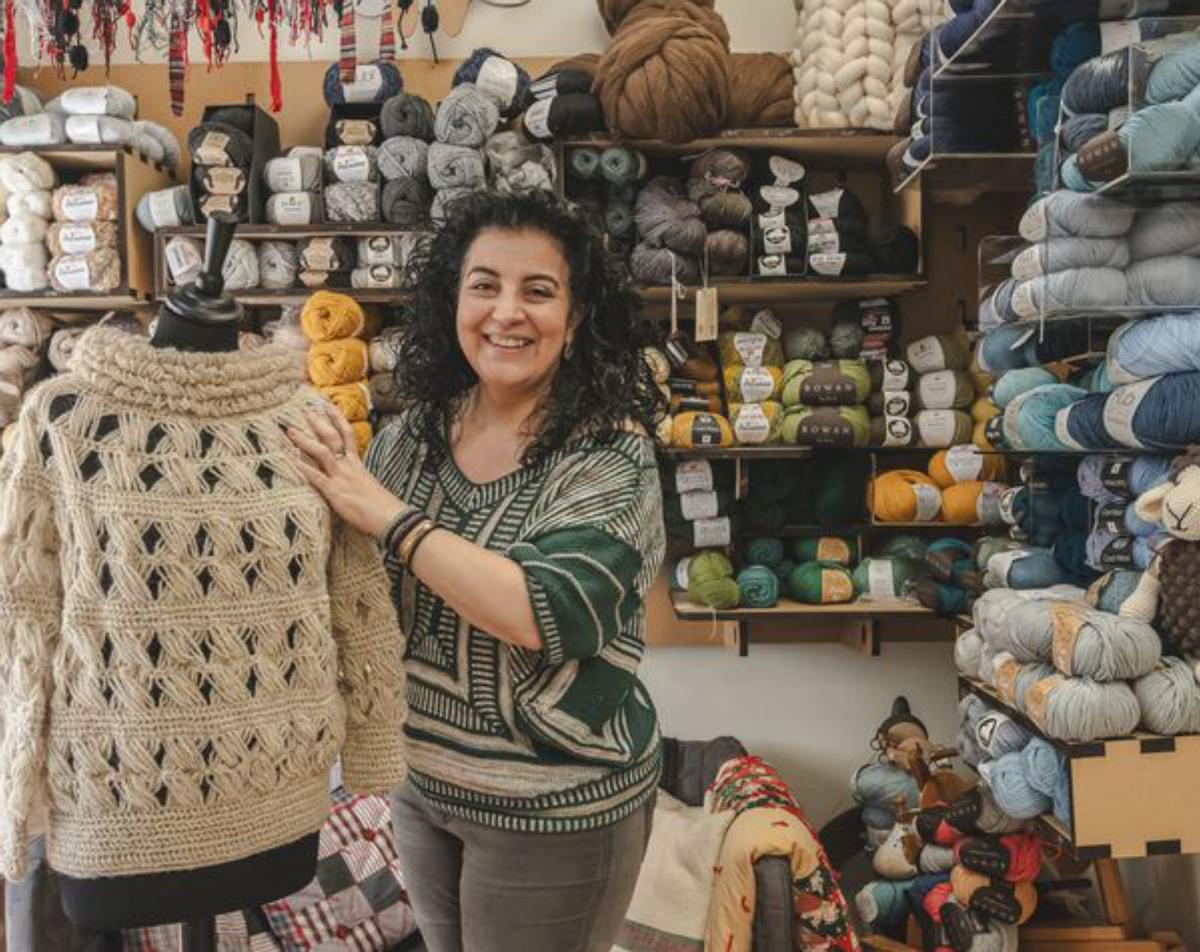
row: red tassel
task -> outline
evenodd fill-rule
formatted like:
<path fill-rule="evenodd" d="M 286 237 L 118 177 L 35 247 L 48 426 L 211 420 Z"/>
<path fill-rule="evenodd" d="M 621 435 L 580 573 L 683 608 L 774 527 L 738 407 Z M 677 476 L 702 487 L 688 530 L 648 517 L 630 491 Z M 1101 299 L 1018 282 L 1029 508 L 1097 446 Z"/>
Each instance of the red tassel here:
<path fill-rule="evenodd" d="M 3 102 L 7 104 L 11 102 L 14 95 L 17 63 L 16 35 L 13 6 L 16 0 L 7 0 L 5 7 L 4 66 Z"/>
<path fill-rule="evenodd" d="M 281 80 L 278 59 L 278 25 L 276 11 L 277 0 L 268 0 L 269 40 L 270 82 L 271 112 L 278 113 L 282 108 L 282 97 Z"/>

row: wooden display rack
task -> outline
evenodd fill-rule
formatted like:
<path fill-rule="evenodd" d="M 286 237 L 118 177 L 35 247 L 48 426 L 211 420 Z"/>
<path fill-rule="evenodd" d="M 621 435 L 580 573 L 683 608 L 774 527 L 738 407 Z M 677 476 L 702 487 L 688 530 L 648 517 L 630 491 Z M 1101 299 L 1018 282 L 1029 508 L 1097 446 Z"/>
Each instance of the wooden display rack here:
<path fill-rule="evenodd" d="M 151 163 L 134 151 L 112 147 L 66 146 L 51 149 L 33 150 L 0 150 L 5 152 L 32 151 L 52 165 L 60 177 L 73 181 L 88 173 L 114 172 L 118 189 L 117 248 L 122 267 L 121 286 L 108 293 L 46 291 L 30 293 L 0 290 L 0 307 L 27 307 L 87 311 L 129 310 L 148 306 L 155 291 L 153 259 L 154 251 L 151 238 L 136 221 L 136 206 L 143 193 L 171 186 L 173 179 L 162 167 Z"/>

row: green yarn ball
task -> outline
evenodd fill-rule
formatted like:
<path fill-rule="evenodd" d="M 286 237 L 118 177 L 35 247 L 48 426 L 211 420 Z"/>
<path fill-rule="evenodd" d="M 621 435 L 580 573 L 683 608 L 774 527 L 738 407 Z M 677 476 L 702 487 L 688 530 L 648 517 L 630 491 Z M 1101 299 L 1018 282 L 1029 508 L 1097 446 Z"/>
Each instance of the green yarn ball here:
<path fill-rule="evenodd" d="M 798 562 L 825 562 L 848 566 L 858 561 L 859 555 L 859 547 L 857 539 L 837 536 L 824 536 L 798 539 L 793 543 L 793 553 Z"/>
<path fill-rule="evenodd" d="M 784 558 L 771 568 L 782 586 L 786 586 L 791 574 L 795 569 L 798 563 L 788 558 Z"/>
<path fill-rule="evenodd" d="M 816 489 L 813 501 L 817 520 L 822 526 L 862 520 L 864 509 L 866 477 L 861 468 L 852 463 L 838 462 L 826 468 Z"/>
<path fill-rule="evenodd" d="M 749 608 L 770 608 L 778 602 L 780 583 L 774 572 L 769 567 L 758 565 L 751 565 L 738 574 L 736 582 L 742 605 Z"/>
<path fill-rule="evenodd" d="M 836 563 L 811 561 L 800 564 L 791 574 L 788 581 L 788 589 L 793 598 L 807 604 L 833 604 L 849 602 L 854 598 L 854 588 L 851 573 L 844 567 Z"/>
<path fill-rule="evenodd" d="M 820 329 L 805 325 L 800 325 L 793 328 L 786 333 L 784 340 L 785 352 L 789 360 L 803 359 L 810 360 L 816 360 L 828 356 L 828 350 L 825 334 Z"/>
<path fill-rule="evenodd" d="M 877 599 L 887 599 L 901 597 L 907 595 L 921 572 L 921 564 L 912 560 L 903 558 L 865 558 L 855 569 L 852 575 L 856 594 L 861 596 L 865 594 Z"/>
<path fill-rule="evenodd" d="M 743 511 L 747 522 L 750 527 L 759 531 L 772 532 L 779 530 L 787 523 L 787 512 L 782 504 L 752 495 L 743 502 Z"/>
<path fill-rule="evenodd" d="M 893 537 L 887 541 L 880 551 L 880 556 L 887 558 L 901 558 L 924 563 L 927 551 L 927 545 L 923 539 L 918 536 L 910 534 L 902 534 Z"/>
<path fill-rule="evenodd" d="M 688 567 L 688 594 L 692 600 L 706 606 L 717 609 L 730 609 L 738 606 L 740 598 L 738 587 L 731 562 L 723 553 L 707 549 L 694 555 Z"/>
<path fill-rule="evenodd" d="M 784 543 L 779 539 L 771 537 L 758 537 L 748 541 L 743 550 L 743 555 L 746 563 L 750 565 L 766 566 L 773 569 L 784 557 L 785 552 Z"/>

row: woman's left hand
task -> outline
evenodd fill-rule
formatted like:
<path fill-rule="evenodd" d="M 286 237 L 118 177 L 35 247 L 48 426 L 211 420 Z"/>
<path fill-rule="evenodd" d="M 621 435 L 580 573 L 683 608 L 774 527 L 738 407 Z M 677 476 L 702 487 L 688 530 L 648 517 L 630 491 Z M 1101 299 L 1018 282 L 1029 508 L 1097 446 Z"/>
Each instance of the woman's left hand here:
<path fill-rule="evenodd" d="M 354 431 L 341 413 L 330 404 L 313 404 L 303 412 L 312 434 L 288 427 L 287 435 L 305 456 L 297 464 L 310 483 L 323 496 L 334 511 L 348 524 L 377 539 L 392 521 L 406 506 L 369 473 L 358 456 Z"/>

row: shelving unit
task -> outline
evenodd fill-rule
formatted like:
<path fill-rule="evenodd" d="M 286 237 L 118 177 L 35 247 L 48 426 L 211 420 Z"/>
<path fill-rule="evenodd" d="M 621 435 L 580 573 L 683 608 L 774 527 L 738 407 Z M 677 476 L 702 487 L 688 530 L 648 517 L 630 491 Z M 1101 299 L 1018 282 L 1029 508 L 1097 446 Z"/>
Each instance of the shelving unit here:
<path fill-rule="evenodd" d="M 928 282 L 921 276 L 880 276 L 861 278 L 840 278 L 782 279 L 765 277 L 757 278 L 723 278 L 713 280 L 710 286 L 717 288 L 721 304 L 786 304 L 898 296 L 924 289 Z M 647 305 L 666 305 L 670 303 L 671 289 L 665 286 L 638 287 L 638 294 Z M 697 287 L 685 287 L 683 301 L 694 301 Z"/>

